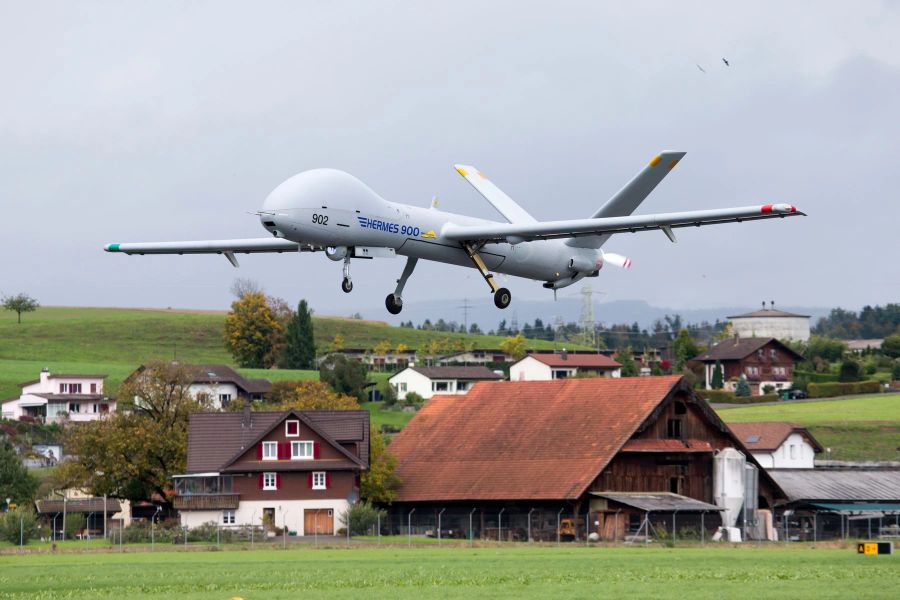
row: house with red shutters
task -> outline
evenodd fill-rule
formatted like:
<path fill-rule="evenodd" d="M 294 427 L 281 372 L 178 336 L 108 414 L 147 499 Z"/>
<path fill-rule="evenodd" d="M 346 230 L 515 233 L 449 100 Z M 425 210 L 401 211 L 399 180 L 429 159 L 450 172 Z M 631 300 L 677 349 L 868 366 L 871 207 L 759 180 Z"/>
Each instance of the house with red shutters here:
<path fill-rule="evenodd" d="M 242 413 L 195 413 L 190 416 L 186 474 L 174 476 L 176 496 L 173 505 L 179 510 L 182 526 L 195 527 L 212 521 L 226 527 L 257 526 L 269 523 L 300 535 L 334 534 L 338 517 L 349 509 L 351 499 L 358 498 L 360 474 L 369 468 L 369 414 L 366 410 L 253 412 L 246 410 Z"/>

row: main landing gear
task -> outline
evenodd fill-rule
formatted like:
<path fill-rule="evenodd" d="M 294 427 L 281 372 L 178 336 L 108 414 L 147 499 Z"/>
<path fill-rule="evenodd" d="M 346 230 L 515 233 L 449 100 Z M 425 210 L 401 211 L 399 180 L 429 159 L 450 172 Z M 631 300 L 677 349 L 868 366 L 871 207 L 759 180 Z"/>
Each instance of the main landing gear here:
<path fill-rule="evenodd" d="M 349 255 L 344 258 L 343 274 L 343 278 L 342 282 L 341 287 L 344 293 L 350 293 L 353 288 L 353 284 L 350 275 L 350 259 Z"/>
<path fill-rule="evenodd" d="M 504 309 L 508 307 L 511 302 L 511 292 L 506 288 L 499 287 L 495 281 L 493 276 L 488 270 L 483 260 L 478 253 L 481 247 L 466 243 L 464 245 L 467 254 L 490 287 L 494 295 L 494 303 L 497 308 Z"/>
<path fill-rule="evenodd" d="M 411 275 L 417 263 L 418 258 L 409 257 L 400 278 L 397 283 L 394 293 L 388 295 L 385 300 L 385 304 L 388 312 L 395 315 L 400 313 L 403 305 L 402 296 L 402 292 L 408 279 Z"/>

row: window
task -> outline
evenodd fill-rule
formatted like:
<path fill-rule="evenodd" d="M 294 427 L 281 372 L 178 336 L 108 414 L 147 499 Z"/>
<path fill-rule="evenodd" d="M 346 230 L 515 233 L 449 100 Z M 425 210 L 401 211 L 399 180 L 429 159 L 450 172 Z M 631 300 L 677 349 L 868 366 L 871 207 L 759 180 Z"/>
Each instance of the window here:
<path fill-rule="evenodd" d="M 277 474 L 275 473 L 267 472 L 263 474 L 263 490 L 271 491 L 272 490 L 277 490 Z"/>
<path fill-rule="evenodd" d="M 224 510 L 223 513 L 222 523 L 226 525 L 232 525 L 236 523 L 235 516 L 235 510 Z"/>
<path fill-rule="evenodd" d="M 299 436 L 300 432 L 300 424 L 299 420 L 289 420 L 285 422 L 285 435 L 288 437 L 295 437 Z"/>
<path fill-rule="evenodd" d="M 758 367 L 754 366 L 746 366 L 745 369 L 745 373 L 750 377 L 754 377 L 758 376 L 759 372 L 759 371 Z"/>
<path fill-rule="evenodd" d="M 82 391 L 82 385 L 79 383 L 59 383 L 59 389 L 61 394 L 69 393 L 70 394 L 80 394 Z"/>
<path fill-rule="evenodd" d="M 674 413 L 677 415 L 684 415 L 687 411 L 685 403 L 680 401 L 674 401 Z"/>
<path fill-rule="evenodd" d="M 323 490 L 327 488 L 327 478 L 325 472 L 312 472 L 312 489 L 317 490 Z"/>
<path fill-rule="evenodd" d="M 674 494 L 681 494 L 681 489 L 682 477 L 669 477 L 669 491 Z"/>
<path fill-rule="evenodd" d="M 791 443 L 790 448 L 790 458 L 792 459 L 796 459 L 797 457 L 797 445 Z"/>
<path fill-rule="evenodd" d="M 407 390 L 407 383 L 405 382 L 400 382 L 397 384 L 397 388 L 396 388 L 398 392 L 406 392 Z"/>
<path fill-rule="evenodd" d="M 92 412 L 94 413 L 98 413 L 98 404 L 93 404 L 92 407 Z"/>
<path fill-rule="evenodd" d="M 553 379 L 566 379 L 568 376 L 568 371 L 566 370 L 555 370 L 557 371 L 553 371 Z"/>
<path fill-rule="evenodd" d="M 461 381 L 457 383 L 457 391 L 465 391 L 469 390 L 470 382 L 465 381 Z"/>
<path fill-rule="evenodd" d="M 682 423 L 681 419 L 668 419 L 667 422 L 666 437 L 672 439 L 682 439 Z"/>
<path fill-rule="evenodd" d="M 277 442 L 263 442 L 262 445 L 263 450 L 262 455 L 263 460 L 278 460 L 278 446 Z"/>
<path fill-rule="evenodd" d="M 231 394 L 219 394 L 218 396 L 220 405 L 223 407 L 227 407 L 230 404 L 231 400 Z"/>
<path fill-rule="evenodd" d="M 310 459 L 314 458 L 314 443 L 311 441 L 293 441 L 291 444 L 291 459 Z"/>
<path fill-rule="evenodd" d="M 432 392 L 446 392 L 450 390 L 450 385 L 448 381 L 432 381 Z"/>
<path fill-rule="evenodd" d="M 95 383 L 91 383 L 90 386 L 90 393 L 92 394 L 96 394 L 97 392 L 97 384 Z"/>
<path fill-rule="evenodd" d="M 69 412 L 72 413 L 80 413 L 81 405 L 78 403 L 69 403 Z"/>
<path fill-rule="evenodd" d="M 777 353 L 776 349 L 772 348 L 771 350 L 770 348 L 770 356 L 772 360 L 776 360 L 777 358 Z"/>

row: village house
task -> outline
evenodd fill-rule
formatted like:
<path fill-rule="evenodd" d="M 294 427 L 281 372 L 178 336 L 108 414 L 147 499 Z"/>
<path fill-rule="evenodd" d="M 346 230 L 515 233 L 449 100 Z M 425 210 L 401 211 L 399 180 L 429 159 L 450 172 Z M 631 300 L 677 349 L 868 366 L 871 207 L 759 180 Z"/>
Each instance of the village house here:
<path fill-rule="evenodd" d="M 474 365 L 486 366 L 490 364 L 507 363 L 513 362 L 513 357 L 509 354 L 499 349 L 472 349 L 443 356 L 436 360 L 435 363 L 440 366 L 451 366 L 460 365 L 465 366 Z"/>
<path fill-rule="evenodd" d="M 2 415 L 4 419 L 19 420 L 43 420 L 47 422 L 58 422 L 67 420 L 79 422 L 96 420 L 111 412 L 115 412 L 116 400 L 104 395 L 104 383 L 107 375 L 53 374 L 46 368 L 41 371 L 38 379 L 20 384 L 21 390 L 20 396 L 4 401 L 2 405 Z"/>
<path fill-rule="evenodd" d="M 743 443 L 763 468 L 770 469 L 798 468 L 810 469 L 815 467 L 815 455 L 825 450 L 805 427 L 785 422 L 748 422 L 746 423 L 733 423 L 729 425 L 732 431 Z"/>
<path fill-rule="evenodd" d="M 767 386 L 775 391 L 791 388 L 795 364 L 802 360 L 802 356 L 783 343 L 773 338 L 732 338 L 718 343 L 691 360 L 704 366 L 706 389 L 712 389 L 713 374 L 717 362 L 722 365 L 724 389 L 734 391 L 737 380 L 742 377 L 746 379 L 754 396 L 764 394 Z"/>
<path fill-rule="evenodd" d="M 249 401 L 263 400 L 271 388 L 271 382 L 265 379 L 250 379 L 242 376 L 229 366 L 221 364 L 185 364 L 180 366 L 185 369 L 190 379 L 189 392 L 194 398 L 208 401 L 211 408 L 218 409 L 226 408 L 232 402 L 238 399 Z M 139 376 L 145 371 L 146 367 L 142 365 L 124 380 L 128 382 Z"/>
<path fill-rule="evenodd" d="M 621 376 L 621 364 L 606 355 L 597 353 L 571 353 L 564 350 L 560 352 L 546 353 L 531 353 L 510 366 L 510 381 L 545 381 L 578 377 L 610 377 L 617 378 Z"/>
<path fill-rule="evenodd" d="M 369 414 L 366 410 L 253 412 L 246 410 L 242 412 L 195 413 L 190 416 L 186 473 L 174 476 L 176 495 L 173 506 L 180 511 L 182 525 L 192 528 L 211 521 L 226 526 L 254 526 L 285 527 L 296 535 L 333 534 L 338 526 L 338 517 L 347 511 L 353 499 L 359 497 L 359 477 L 369 466 Z"/>
<path fill-rule="evenodd" d="M 373 349 L 359 348 L 344 348 L 329 352 L 320 356 L 316 362 L 319 366 L 333 356 L 342 355 L 349 359 L 355 360 L 380 371 L 389 370 L 406 367 L 410 363 L 415 362 L 417 351 L 413 349 L 407 349 L 399 351 L 395 349 L 389 349 L 383 352 L 377 352 Z"/>
<path fill-rule="evenodd" d="M 608 541 L 647 534 L 648 529 L 671 531 L 673 515 L 677 530 L 711 531 L 724 522 L 733 527 L 742 513 L 748 523 L 770 524 L 756 535 L 772 538 L 772 509 L 785 495 L 702 398 L 679 376 L 620 378 L 584 378 L 547 381 L 481 382 L 464 396 L 435 395 L 394 439 L 390 447 L 398 462 L 397 473 L 402 482 L 389 513 L 389 529 L 399 533 L 435 531 L 450 537 L 478 536 L 492 539 L 553 540 L 584 536 L 589 531 Z M 734 471 L 726 471 L 722 457 L 736 459 Z M 728 488 L 736 475 L 735 489 Z"/>
<path fill-rule="evenodd" d="M 389 382 L 395 389 L 399 400 L 404 400 L 409 392 L 414 392 L 426 399 L 430 398 L 435 394 L 466 394 L 474 384 L 480 381 L 495 381 L 503 379 L 503 375 L 494 372 L 483 366 L 440 366 L 430 367 L 410 366 L 390 377 Z"/>

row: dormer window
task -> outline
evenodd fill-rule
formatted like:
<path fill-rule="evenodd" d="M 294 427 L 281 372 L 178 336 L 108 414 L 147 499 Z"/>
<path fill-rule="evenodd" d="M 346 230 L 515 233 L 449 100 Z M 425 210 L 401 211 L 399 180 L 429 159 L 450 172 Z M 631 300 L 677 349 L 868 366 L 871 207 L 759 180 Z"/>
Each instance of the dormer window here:
<path fill-rule="evenodd" d="M 278 446 L 277 442 L 262 442 L 262 460 L 278 460 Z"/>
<path fill-rule="evenodd" d="M 288 437 L 298 437 L 300 433 L 300 420 L 287 420 L 285 423 L 285 435 Z"/>

